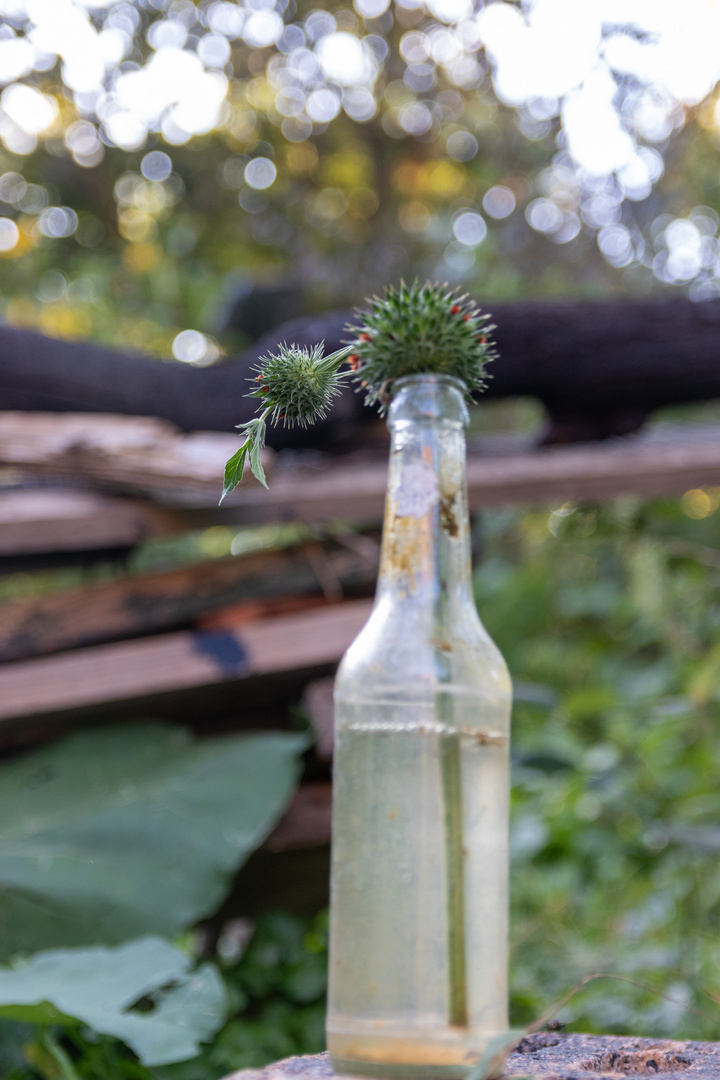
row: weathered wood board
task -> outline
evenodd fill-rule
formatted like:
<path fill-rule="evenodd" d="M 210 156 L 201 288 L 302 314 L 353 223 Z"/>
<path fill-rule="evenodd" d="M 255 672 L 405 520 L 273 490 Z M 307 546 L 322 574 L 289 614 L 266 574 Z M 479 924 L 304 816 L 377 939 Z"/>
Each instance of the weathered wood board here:
<path fill-rule="evenodd" d="M 221 492 L 225 461 L 239 449 L 237 434 L 201 431 L 183 435 L 170 421 L 146 417 L 129 417 L 109 414 L 0 412 L 0 465 L 36 476 L 69 479 L 82 479 L 105 489 L 146 495 L 182 505 L 217 501 Z M 263 450 L 263 463 L 266 471 L 271 471 L 273 454 Z M 241 484 L 256 483 L 248 473 Z"/>
<path fill-rule="evenodd" d="M 505 453 L 478 453 L 470 443 L 467 466 L 469 502 L 473 512 L 487 507 L 523 503 L 549 503 L 570 500 L 600 500 L 624 494 L 647 496 L 680 494 L 691 488 L 720 485 L 720 429 L 705 427 L 656 427 L 641 435 L 599 443 L 521 450 L 518 443 L 505 442 Z M 232 498 L 232 519 L 238 522 L 281 520 L 323 521 L 339 517 L 359 521 L 382 520 L 388 467 L 384 460 L 376 463 L 328 463 L 321 468 L 284 470 L 279 464 L 269 491 L 250 486 Z"/>
<path fill-rule="evenodd" d="M 86 491 L 29 489 L 0 491 L 0 556 L 57 552 L 72 552 L 112 548 L 133 547 L 152 536 L 165 534 L 175 530 L 177 526 L 171 514 L 150 503 Z"/>
<path fill-rule="evenodd" d="M 211 435 L 212 439 L 232 441 L 202 466 L 203 483 L 167 469 L 146 485 L 140 463 L 146 451 L 134 448 L 132 469 L 123 450 L 118 451 L 121 460 L 114 465 L 110 445 L 100 457 L 102 464 L 73 471 L 70 453 L 60 448 L 63 477 L 104 490 L 128 490 L 134 487 L 164 504 L 152 507 L 129 499 L 108 500 L 107 495 L 75 490 L 0 490 L 0 554 L 75 550 L 130 545 L 147 537 L 217 524 L 240 525 L 294 521 L 314 523 L 343 519 L 355 522 L 378 522 L 382 519 L 387 478 L 387 463 L 384 453 L 357 458 L 315 457 L 302 461 L 277 458 L 269 492 L 250 477 L 218 508 L 224 458 L 238 446 L 235 436 Z M 469 500 L 472 511 L 499 505 L 605 499 L 624 494 L 647 496 L 680 494 L 691 488 L 720 485 L 720 431 L 716 427 L 684 425 L 651 428 L 641 435 L 599 443 L 532 449 L 519 439 L 471 441 L 468 459 Z M 38 476 L 50 467 L 28 461 L 21 475 Z M 127 479 L 126 487 L 109 476 L 122 473 Z M 29 450 L 15 453 L 30 460 Z"/>
<path fill-rule="evenodd" d="M 301 786 L 297 791 L 288 809 L 276 827 L 266 840 L 264 846 L 268 851 L 279 852 L 297 849 L 304 849 L 330 844 L 332 787 L 330 782 L 312 782 Z"/>
<path fill-rule="evenodd" d="M 338 601 L 349 588 L 369 595 L 375 580 L 378 549 L 368 540 L 370 551 L 375 551 L 375 560 L 338 544 L 309 542 L 288 549 L 215 560 L 170 571 L 128 575 L 117 580 L 9 601 L 0 605 L 0 662 L 29 658 L 73 648 L 183 627 L 197 618 L 244 600 L 246 621 L 252 612 L 246 601 L 255 598 L 259 609 L 271 598 L 286 598 L 314 593 Z M 224 618 L 227 623 L 237 622 L 237 614 L 230 610 Z"/>
<path fill-rule="evenodd" d="M 0 667 L 0 724 L 58 717 L 124 702 L 140 702 L 150 710 L 154 701 L 167 694 L 212 687 L 222 683 L 239 686 L 248 681 L 293 672 L 330 669 L 337 664 L 369 615 L 372 602 L 365 599 L 321 607 L 300 613 L 257 620 L 236 630 L 186 631 L 72 651 L 54 656 L 5 664 Z"/>

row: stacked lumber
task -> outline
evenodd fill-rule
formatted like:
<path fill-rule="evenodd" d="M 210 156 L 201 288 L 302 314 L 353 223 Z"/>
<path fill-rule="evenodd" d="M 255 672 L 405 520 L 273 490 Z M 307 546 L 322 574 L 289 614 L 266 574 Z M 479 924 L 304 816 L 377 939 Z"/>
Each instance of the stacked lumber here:
<path fill-rule="evenodd" d="M 382 518 L 387 472 L 386 452 L 325 459 L 318 455 L 265 458 L 272 477 L 269 492 L 248 475 L 221 507 L 217 507 L 224 462 L 238 447 L 236 436 L 211 433 L 180 435 L 168 422 L 136 418 L 77 415 L 0 413 L 0 555 L 132 546 L 149 537 L 219 524 L 248 525 L 272 522 L 325 523 L 342 519 L 357 523 L 378 523 Z M 589 444 L 532 448 L 526 439 L 478 439 L 470 441 L 468 463 L 469 500 L 472 511 L 499 505 L 603 499 L 626 494 L 647 496 L 680 494 L 691 488 L 720 485 L 720 433 L 715 425 L 657 425 L 636 436 Z M 51 434 L 54 423 L 62 429 L 56 437 Z M 38 482 L 64 485 L 38 488 Z"/>

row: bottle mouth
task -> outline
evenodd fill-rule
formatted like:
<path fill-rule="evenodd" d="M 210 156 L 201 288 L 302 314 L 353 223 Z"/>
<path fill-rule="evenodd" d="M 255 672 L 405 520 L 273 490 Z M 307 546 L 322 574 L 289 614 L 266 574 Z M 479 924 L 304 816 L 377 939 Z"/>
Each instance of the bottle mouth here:
<path fill-rule="evenodd" d="M 441 422 L 466 426 L 469 420 L 466 402 L 467 387 L 464 381 L 453 376 L 439 373 L 405 375 L 393 384 L 393 396 L 388 412 L 388 426 L 392 429 L 398 422 Z"/>
<path fill-rule="evenodd" d="M 464 381 L 452 375 L 440 373 L 420 373 L 416 374 L 404 376 L 395 380 L 393 384 L 393 394 L 407 386 L 422 384 L 436 384 L 452 387 L 460 391 L 464 394 L 467 393 L 467 386 Z"/>

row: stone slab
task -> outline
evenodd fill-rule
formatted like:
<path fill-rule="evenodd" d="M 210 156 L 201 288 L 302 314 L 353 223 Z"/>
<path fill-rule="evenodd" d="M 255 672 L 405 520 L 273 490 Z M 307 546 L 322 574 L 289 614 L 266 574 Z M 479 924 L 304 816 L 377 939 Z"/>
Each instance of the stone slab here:
<path fill-rule="evenodd" d="M 684 1080 L 720 1080 L 720 1042 L 686 1042 L 625 1036 L 604 1036 L 539 1032 L 523 1038 L 509 1057 L 503 1074 L 504 1078 L 539 1077 L 543 1080 L 594 1080 L 682 1073 Z M 271 1064 L 261 1069 L 244 1069 L 227 1076 L 223 1080 L 336 1080 L 327 1052 L 316 1055 L 291 1057 Z"/>

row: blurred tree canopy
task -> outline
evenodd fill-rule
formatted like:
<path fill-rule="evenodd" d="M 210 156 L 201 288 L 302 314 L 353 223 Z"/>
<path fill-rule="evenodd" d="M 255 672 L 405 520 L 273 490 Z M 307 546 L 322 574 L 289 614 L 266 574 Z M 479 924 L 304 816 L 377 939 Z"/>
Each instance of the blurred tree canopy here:
<path fill-rule="evenodd" d="M 353 0 L 0 0 L 0 236 L 1 314 L 8 323 L 67 337 L 89 337 L 208 365 L 222 352 L 217 342 L 233 299 L 253 282 L 282 287 L 280 309 L 292 312 L 292 289 L 302 289 L 305 309 L 355 303 L 390 280 L 425 276 L 461 283 L 482 301 L 528 295 L 592 296 L 615 291 L 642 294 L 681 288 L 695 300 L 720 295 L 718 140 L 720 136 L 720 12 L 711 0 L 684 5 L 597 0 L 579 6 L 567 0 Z"/>

